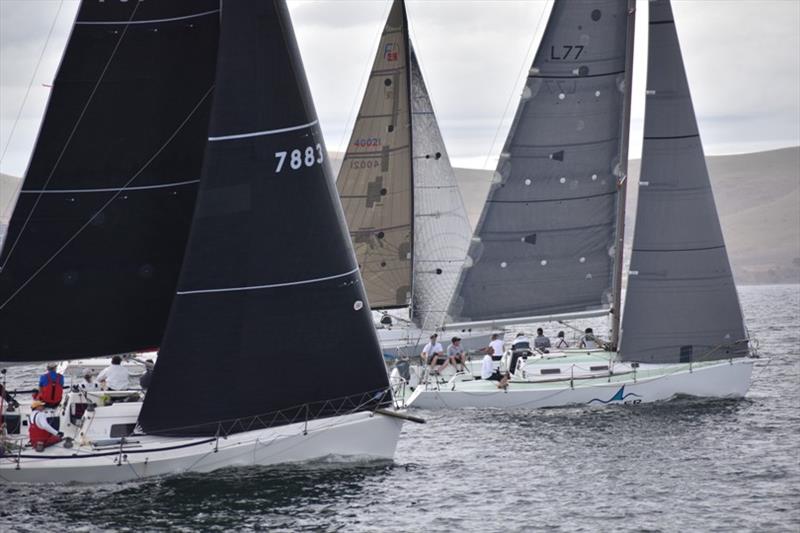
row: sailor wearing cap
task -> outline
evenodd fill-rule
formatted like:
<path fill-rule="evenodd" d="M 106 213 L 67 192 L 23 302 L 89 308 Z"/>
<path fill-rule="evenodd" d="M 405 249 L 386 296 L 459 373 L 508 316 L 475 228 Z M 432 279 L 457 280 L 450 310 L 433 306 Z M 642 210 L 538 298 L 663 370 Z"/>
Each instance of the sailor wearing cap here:
<path fill-rule="evenodd" d="M 447 347 L 447 355 L 449 363 L 454 365 L 457 371 L 460 369 L 465 371 L 465 364 L 466 360 L 464 348 L 460 344 L 461 339 L 455 335 L 451 340 L 451 344 Z"/>
<path fill-rule="evenodd" d="M 440 370 L 447 366 L 447 359 L 444 355 L 444 350 L 442 346 L 438 341 L 438 335 L 434 333 L 430 336 L 430 340 L 424 347 L 421 355 L 424 362 L 429 365 L 432 370 L 433 370 L 434 365 L 440 365 Z"/>
<path fill-rule="evenodd" d="M 42 451 L 47 447 L 62 441 L 63 434 L 52 427 L 48 422 L 47 415 L 43 410 L 46 404 L 42 401 L 38 400 L 34 400 L 31 405 L 33 411 L 29 418 L 29 436 L 31 444 L 37 451 Z"/>

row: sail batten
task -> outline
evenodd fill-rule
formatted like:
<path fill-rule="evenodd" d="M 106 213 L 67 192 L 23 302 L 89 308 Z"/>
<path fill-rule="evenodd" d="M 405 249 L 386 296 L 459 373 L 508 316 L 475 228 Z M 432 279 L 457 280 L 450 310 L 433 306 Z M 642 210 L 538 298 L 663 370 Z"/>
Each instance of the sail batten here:
<path fill-rule="evenodd" d="M 649 50 L 644 136 L 639 195 L 628 285 L 623 316 L 620 355 L 626 360 L 659 363 L 685 362 L 743 357 L 748 353 L 746 332 L 713 195 L 669 0 L 657 0 L 650 3 Z"/>
<path fill-rule="evenodd" d="M 618 209 L 618 182 L 624 170 L 621 157 L 625 126 L 626 87 L 628 58 L 629 13 L 627 0 L 598 0 L 579 2 L 556 0 L 527 80 L 470 248 L 469 258 L 461 274 L 450 314 L 461 323 L 606 309 L 611 305 Z"/>

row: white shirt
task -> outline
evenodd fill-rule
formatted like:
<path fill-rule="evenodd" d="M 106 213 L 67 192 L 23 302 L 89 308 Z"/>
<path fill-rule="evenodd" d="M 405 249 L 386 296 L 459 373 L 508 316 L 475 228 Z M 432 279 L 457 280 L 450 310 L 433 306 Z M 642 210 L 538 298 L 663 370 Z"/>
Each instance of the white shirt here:
<path fill-rule="evenodd" d="M 97 378 L 97 382 L 100 383 L 105 379 L 107 387 L 116 391 L 129 390 L 129 374 L 127 370 L 120 365 L 116 365 L 112 364 L 100 373 Z"/>
<path fill-rule="evenodd" d="M 530 347 L 530 340 L 525 336 L 519 336 L 521 337 L 516 337 L 514 341 L 513 340 L 512 348 L 517 346 L 519 344 L 527 343 Z"/>
<path fill-rule="evenodd" d="M 42 411 L 35 411 L 30 417 L 30 421 L 34 424 L 39 428 L 46 431 L 51 434 L 57 436 L 58 431 L 53 428 L 49 423 L 47 419 L 47 415 Z"/>
<path fill-rule="evenodd" d="M 481 378 L 485 380 L 492 376 L 494 373 L 494 363 L 491 356 L 487 354 L 484 357 L 482 363 Z"/>
<path fill-rule="evenodd" d="M 581 339 L 581 343 L 580 343 L 582 348 L 591 349 L 595 349 L 597 346 L 595 339 L 593 336 L 583 336 Z"/>
<path fill-rule="evenodd" d="M 97 390 L 99 389 L 99 385 L 98 383 L 93 381 L 91 382 L 85 380 L 80 383 L 80 388 L 84 390 Z"/>
<path fill-rule="evenodd" d="M 444 351 L 441 343 L 437 342 L 434 344 L 428 342 L 423 349 L 422 353 L 426 360 L 430 360 L 431 356 L 436 353 L 443 354 Z"/>
<path fill-rule="evenodd" d="M 562 337 L 558 337 L 556 342 L 555 347 L 561 349 L 566 348 L 570 347 L 569 346 L 568 342 Z"/>
<path fill-rule="evenodd" d="M 493 350 L 493 354 L 491 355 L 497 356 L 501 356 L 504 352 L 504 345 L 503 340 L 499 339 L 490 342 L 489 345 Z"/>

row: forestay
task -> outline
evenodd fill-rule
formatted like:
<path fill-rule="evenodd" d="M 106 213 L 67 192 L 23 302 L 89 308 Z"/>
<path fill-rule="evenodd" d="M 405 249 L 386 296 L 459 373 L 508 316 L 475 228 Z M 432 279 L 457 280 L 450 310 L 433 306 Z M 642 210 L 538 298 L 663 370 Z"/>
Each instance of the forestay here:
<path fill-rule="evenodd" d="M 604 0 L 576 1 L 556 0 L 528 78 L 495 174 L 452 305 L 452 315 L 462 320 L 482 320 L 566 313 L 608 307 L 611 299 L 618 181 L 623 173 L 620 156 L 624 134 L 627 23 L 628 17 L 627 0 Z"/>
<path fill-rule="evenodd" d="M 82 2 L 54 82 L 49 102 L 0 258 L 0 361 L 23 361 L 98 356 L 159 346 L 178 276 L 195 201 L 208 124 L 219 31 L 219 0 L 177 0 L 169 2 Z"/>
<path fill-rule="evenodd" d="M 417 58 L 412 45 L 411 50 L 411 87 L 413 175 L 415 220 L 414 225 L 414 252 L 412 318 L 424 330 L 433 330 L 442 326 L 446 319 L 447 311 L 469 246 L 471 230 L 455 175 L 449 160 Z"/>
<path fill-rule="evenodd" d="M 748 351 L 743 319 L 716 209 L 682 58 L 671 7 L 669 0 L 657 0 L 650 3 L 648 74 L 642 164 L 634 241 L 623 319 L 621 354 L 623 359 L 659 363 L 698 361 L 746 356 Z"/>
<path fill-rule="evenodd" d="M 411 148 L 407 24 L 403 1 L 395 1 L 382 35 L 364 96 L 338 178 L 337 186 L 372 309 L 396 308 L 410 305 L 412 286 L 413 183 L 411 165 Z"/>
<path fill-rule="evenodd" d="M 388 380 L 344 218 L 286 6 L 283 2 L 224 2 L 218 68 L 209 138 L 192 229 L 176 295 L 154 375 L 138 421 L 145 433 L 173 436 L 215 435 L 295 422 L 390 404 Z"/>

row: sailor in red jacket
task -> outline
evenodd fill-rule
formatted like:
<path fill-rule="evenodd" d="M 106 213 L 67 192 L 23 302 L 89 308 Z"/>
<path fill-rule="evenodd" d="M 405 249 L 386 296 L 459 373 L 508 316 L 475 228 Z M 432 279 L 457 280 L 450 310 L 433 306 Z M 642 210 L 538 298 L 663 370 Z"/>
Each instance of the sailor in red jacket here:
<path fill-rule="evenodd" d="M 53 408 L 57 407 L 61 402 L 63 396 L 64 380 L 64 376 L 56 372 L 57 363 L 51 363 L 47 365 L 47 372 L 40 376 L 39 385 L 39 390 L 35 398 L 45 403 L 46 407 Z"/>
<path fill-rule="evenodd" d="M 29 436 L 31 444 L 37 451 L 42 451 L 47 447 L 56 444 L 61 441 L 63 437 L 63 433 L 59 432 L 50 425 L 47 419 L 47 415 L 44 411 L 45 403 L 39 400 L 34 400 L 31 405 L 33 411 L 29 418 Z"/>

